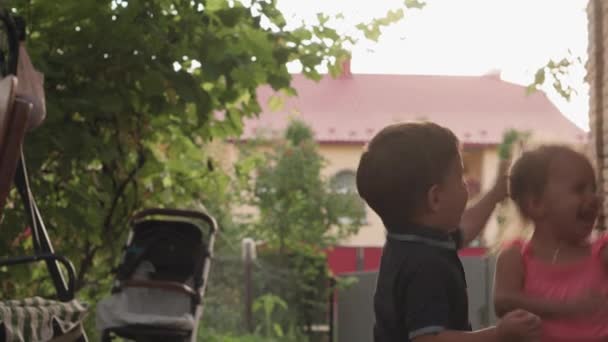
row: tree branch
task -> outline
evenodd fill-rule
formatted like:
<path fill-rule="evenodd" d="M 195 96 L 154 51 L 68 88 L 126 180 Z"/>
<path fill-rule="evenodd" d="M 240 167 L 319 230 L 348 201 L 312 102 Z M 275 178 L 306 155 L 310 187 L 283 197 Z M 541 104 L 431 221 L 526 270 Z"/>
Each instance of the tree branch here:
<path fill-rule="evenodd" d="M 134 180 L 137 173 L 144 166 L 145 162 L 145 156 L 143 150 L 139 150 L 138 153 L 138 160 L 137 164 L 131 171 L 124 181 L 120 184 L 113 198 L 109 211 L 104 220 L 103 226 L 104 228 L 104 233 L 108 233 L 110 231 L 115 210 L 120 200 L 125 194 L 126 189 L 129 184 Z"/>
<path fill-rule="evenodd" d="M 85 243 L 85 250 L 84 257 L 81 262 L 77 274 L 75 281 L 75 292 L 78 292 L 85 284 L 85 277 L 87 273 L 91 267 L 96 253 L 99 250 L 100 246 L 93 246 L 88 239 Z"/>

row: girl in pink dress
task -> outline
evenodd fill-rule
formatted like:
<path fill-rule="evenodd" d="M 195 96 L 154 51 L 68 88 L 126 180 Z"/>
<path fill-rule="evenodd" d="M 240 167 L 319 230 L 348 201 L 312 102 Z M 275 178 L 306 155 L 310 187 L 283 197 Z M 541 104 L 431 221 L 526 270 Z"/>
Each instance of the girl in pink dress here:
<path fill-rule="evenodd" d="M 548 145 L 524 153 L 512 167 L 509 187 L 510 195 L 523 217 L 533 225 L 533 234 L 529 241 L 520 240 L 509 244 L 501 252 L 497 260 L 494 300 L 496 312 L 500 316 L 515 309 L 524 309 L 536 314 L 542 318 L 542 342 L 591 342 L 608 341 L 608 258 L 607 237 L 590 238 L 597 216 L 600 202 L 596 192 L 595 176 L 592 165 L 584 155 L 563 146 Z"/>

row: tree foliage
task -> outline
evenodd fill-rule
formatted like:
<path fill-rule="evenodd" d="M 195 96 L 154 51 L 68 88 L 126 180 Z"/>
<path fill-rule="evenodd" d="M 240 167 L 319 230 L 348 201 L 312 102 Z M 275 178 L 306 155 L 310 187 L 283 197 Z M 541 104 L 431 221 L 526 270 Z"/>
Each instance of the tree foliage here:
<path fill-rule="evenodd" d="M 336 241 L 357 231 L 364 219 L 364 209 L 358 205 L 360 200 L 356 194 L 344 194 L 334 191 L 327 180 L 322 177 L 322 170 L 326 162 L 320 154 L 311 129 L 300 121 L 293 121 L 287 129 L 284 142 L 274 143 L 272 152 L 267 153 L 263 163 L 257 168 L 253 204 L 259 211 L 260 218 L 255 231 L 263 241 L 281 250 L 296 248 L 298 244 L 309 244 L 322 249 L 328 247 Z M 351 219 L 344 220 L 345 216 Z"/>
<path fill-rule="evenodd" d="M 320 79 L 319 66 L 327 66 L 334 76 L 349 53 L 346 48 L 355 38 L 338 34 L 328 21 L 320 21 L 316 26 L 289 26 L 273 0 L 234 1 L 230 0 L 121 0 L 101 1 L 61 0 L 4 1 L 4 4 L 27 21 L 27 45 L 35 66 L 46 75 L 47 120 L 40 128 L 28 135 L 25 150 L 34 192 L 57 250 L 74 261 L 77 271 L 76 285 L 80 295 L 94 302 L 109 291 L 112 268 L 117 264 L 122 243 L 126 238 L 128 217 L 143 207 L 189 207 L 202 203 L 217 217 L 224 228 L 232 226 L 232 205 L 240 192 L 232 176 L 218 167 L 209 143 L 241 134 L 243 118 L 255 116 L 262 110 L 255 93 L 259 86 L 267 84 L 290 95 L 295 95 L 286 63 L 299 61 L 307 78 Z M 334 223 L 336 219 L 319 211 L 331 206 L 322 195 L 319 180 L 311 179 L 314 188 L 289 193 L 281 205 L 301 204 L 286 211 L 289 215 L 302 214 L 292 225 L 285 227 L 283 236 L 308 241 Z M 6 298 L 51 294 L 44 268 L 0 269 L 0 291 Z M 31 254 L 31 240 L 17 238 L 25 229 L 23 211 L 14 192 L 3 219 L 0 246 L 3 255 Z M 291 157 L 310 163 L 305 170 L 315 173 L 323 164 L 310 156 L 314 147 L 305 145 Z M 270 203 L 260 192 L 259 198 L 264 220 L 278 224 L 283 222 L 269 215 Z M 390 18 L 369 24 L 381 28 L 402 17 L 393 13 Z M 307 207 L 305 201 L 320 200 L 323 207 Z M 418 7 L 418 1 L 406 1 L 405 6 Z M 280 172 L 294 172 L 288 166 Z M 296 147 L 285 146 L 284 153 Z"/>
<path fill-rule="evenodd" d="M 577 90 L 571 83 L 568 78 L 572 73 L 573 68 L 581 67 L 583 64 L 581 57 L 575 57 L 570 52 L 567 56 L 558 61 L 552 59 L 547 62 L 547 64 L 541 67 L 536 71 L 533 82 L 529 86 L 527 91 L 531 92 L 539 89 L 543 86 L 550 83 L 553 90 L 562 97 L 567 100 L 571 99 L 573 95 L 577 95 Z"/>
<path fill-rule="evenodd" d="M 290 314 L 282 317 L 285 326 L 292 324 L 305 331 L 313 325 L 327 320 L 328 297 L 332 288 L 331 277 L 324 252 L 338 240 L 356 233 L 365 220 L 365 209 L 359 196 L 355 193 L 337 191 L 330 180 L 322 177 L 322 170 L 326 162 L 320 153 L 311 128 L 302 122 L 296 120 L 291 122 L 287 129 L 283 141 L 272 141 L 272 149 L 261 158 L 253 169 L 255 176 L 250 204 L 258 210 L 247 233 L 261 244 L 261 256 L 265 258 L 267 264 L 280 272 L 282 279 L 259 290 L 272 293 L 285 300 Z"/>

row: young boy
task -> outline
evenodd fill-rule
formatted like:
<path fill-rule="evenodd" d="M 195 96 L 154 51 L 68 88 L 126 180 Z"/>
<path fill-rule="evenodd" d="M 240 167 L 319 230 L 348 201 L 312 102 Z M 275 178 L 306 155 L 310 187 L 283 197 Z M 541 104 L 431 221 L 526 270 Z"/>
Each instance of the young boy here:
<path fill-rule="evenodd" d="M 496 327 L 472 332 L 468 317 L 468 302 L 464 270 L 457 253 L 458 248 L 469 243 L 477 236 L 487 221 L 497 202 L 506 197 L 506 177 L 503 172 L 493 189 L 473 207 L 463 214 L 468 196 L 463 179 L 463 168 L 458 139 L 451 131 L 433 123 L 405 123 L 388 126 L 373 138 L 361 158 L 357 173 L 357 186 L 360 195 L 382 219 L 387 231 L 387 240 L 384 247 L 374 300 L 375 314 L 374 342 L 443 342 L 478 341 L 488 342 L 527 341 L 538 337 L 540 326 L 539 318 L 525 311 L 518 310 L 506 315 Z"/>

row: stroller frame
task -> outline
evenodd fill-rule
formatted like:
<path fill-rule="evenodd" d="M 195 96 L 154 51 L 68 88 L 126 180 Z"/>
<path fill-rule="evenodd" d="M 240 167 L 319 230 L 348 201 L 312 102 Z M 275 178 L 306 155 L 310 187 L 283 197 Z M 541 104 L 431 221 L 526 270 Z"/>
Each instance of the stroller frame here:
<path fill-rule="evenodd" d="M 166 223 L 175 223 L 177 218 L 179 222 L 192 225 L 202 233 L 201 239 L 205 240 L 204 231 L 201 226 L 194 222 L 203 221 L 209 228 L 205 243 L 206 250 L 202 251 L 202 262 L 200 275 L 194 275 L 195 289 L 181 282 L 162 280 L 141 280 L 117 279 L 112 292 L 117 293 L 126 288 L 152 288 L 181 293 L 187 295 L 191 300 L 191 312 L 195 321 L 195 327 L 190 331 L 144 325 L 130 325 L 119 327 L 107 328 L 102 331 L 102 342 L 112 341 L 113 335 L 138 341 L 159 341 L 178 340 L 195 342 L 197 337 L 198 326 L 203 314 L 203 300 L 208 280 L 211 264 L 213 248 L 218 227 L 216 220 L 205 212 L 200 211 L 154 208 L 141 211 L 131 218 L 132 228 L 125 244 L 123 258 L 117 272 L 120 276 L 120 267 L 125 266 L 127 250 L 133 242 L 136 229 L 147 222 Z M 135 265 L 142 261 L 140 259 Z"/>

